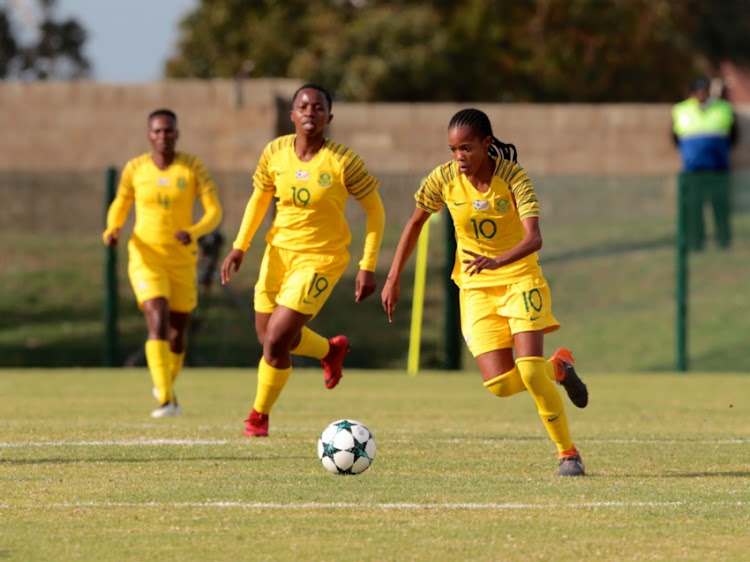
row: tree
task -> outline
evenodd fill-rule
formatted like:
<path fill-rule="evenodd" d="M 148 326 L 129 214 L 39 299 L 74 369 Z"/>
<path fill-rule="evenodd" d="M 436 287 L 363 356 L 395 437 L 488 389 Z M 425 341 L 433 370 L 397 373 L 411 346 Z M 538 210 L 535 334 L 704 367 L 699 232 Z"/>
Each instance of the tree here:
<path fill-rule="evenodd" d="M 645 102 L 673 101 L 693 74 L 709 71 L 720 57 L 750 58 L 750 40 L 746 32 L 750 10 L 739 0 L 723 0 L 720 8 L 693 0 L 481 0 L 423 2 L 419 0 L 256 0 L 202 0 L 200 6 L 182 21 L 176 55 L 170 59 L 165 70 L 169 77 L 235 77 L 252 61 L 254 76 L 297 78 L 326 84 L 336 96 L 347 100 L 412 101 Z"/>
<path fill-rule="evenodd" d="M 13 24 L 12 14 L 4 7 L 0 7 L 0 78 L 49 79 L 74 79 L 88 76 L 90 69 L 90 62 L 81 53 L 87 37 L 85 29 L 75 20 L 56 21 L 53 17 L 56 0 L 36 0 L 39 15 L 34 24 L 35 37 L 28 43 L 22 44 L 17 38 Z"/>

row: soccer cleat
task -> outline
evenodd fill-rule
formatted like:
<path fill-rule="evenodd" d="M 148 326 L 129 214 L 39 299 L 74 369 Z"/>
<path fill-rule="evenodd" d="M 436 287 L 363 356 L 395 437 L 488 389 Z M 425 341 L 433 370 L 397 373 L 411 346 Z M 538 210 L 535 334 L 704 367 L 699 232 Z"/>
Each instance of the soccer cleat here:
<path fill-rule="evenodd" d="M 576 456 L 571 456 L 563 457 L 559 462 L 559 467 L 558 476 L 585 476 L 585 466 L 579 454 L 574 455 Z"/>
<path fill-rule="evenodd" d="M 568 349 L 561 348 L 554 353 L 551 359 L 555 369 L 556 381 L 564 387 L 572 403 L 579 408 L 584 408 L 588 402 L 588 391 L 586 386 L 577 374 L 574 367 L 574 361 L 572 355 Z"/>
<path fill-rule="evenodd" d="M 340 335 L 329 339 L 329 353 L 321 360 L 321 364 L 324 370 L 325 382 L 326 389 L 332 389 L 337 385 L 342 377 L 342 366 L 345 355 L 349 352 L 350 348 L 348 340 L 346 336 Z"/>
<path fill-rule="evenodd" d="M 254 408 L 249 415 L 248 419 L 245 422 L 245 429 L 243 433 L 245 436 L 260 437 L 264 437 L 268 436 L 269 416 L 268 414 L 260 414 Z"/>
<path fill-rule="evenodd" d="M 176 402 L 166 402 L 156 409 L 151 412 L 151 417 L 156 418 L 179 416 L 182 414 L 181 408 L 179 406 Z"/>

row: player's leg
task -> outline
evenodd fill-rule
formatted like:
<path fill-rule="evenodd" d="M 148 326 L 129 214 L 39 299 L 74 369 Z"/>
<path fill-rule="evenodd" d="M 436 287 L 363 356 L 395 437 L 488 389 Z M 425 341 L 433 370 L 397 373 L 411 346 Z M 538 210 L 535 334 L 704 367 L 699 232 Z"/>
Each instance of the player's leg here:
<path fill-rule="evenodd" d="M 524 384 L 534 400 L 539 415 L 550 437 L 557 447 L 560 464 L 560 476 L 583 475 L 585 470 L 579 454 L 573 443 L 570 435 L 566 412 L 560 394 L 555 385 L 548 377 L 546 373 L 546 361 L 543 357 L 543 332 L 539 331 L 515 333 L 516 351 L 516 364 Z"/>
<path fill-rule="evenodd" d="M 148 335 L 145 350 L 147 364 L 155 390 L 154 395 L 161 406 L 152 412 L 152 417 L 161 417 L 167 415 L 174 415 L 178 413 L 172 405 L 173 400 L 170 367 L 170 356 L 168 340 L 168 299 L 170 295 L 169 276 L 160 262 L 154 255 L 149 257 L 149 248 L 129 243 L 128 275 L 138 303 L 147 325 Z"/>
<path fill-rule="evenodd" d="M 500 397 L 508 397 L 526 390 L 526 388 L 521 378 L 520 373 L 515 364 L 513 356 L 512 348 L 507 348 L 487 352 L 475 357 L 484 382 L 484 386 L 494 395 Z"/>
<path fill-rule="evenodd" d="M 178 415 L 177 408 L 174 402 L 173 389 L 170 367 L 170 355 L 168 339 L 168 301 L 164 296 L 145 300 L 142 304 L 142 309 L 148 328 L 148 337 L 145 347 L 146 360 L 155 390 L 155 395 L 160 405 L 157 409 L 152 412 L 152 417 L 160 417 Z"/>
<path fill-rule="evenodd" d="M 298 337 L 301 329 L 310 317 L 283 306 L 279 306 L 269 316 L 264 323 L 263 346 L 263 356 L 259 363 L 257 378 L 256 394 L 252 410 L 246 422 L 244 434 L 248 436 L 268 436 L 269 413 L 279 397 L 288 380 L 292 370 L 290 349 L 293 343 Z"/>
<path fill-rule="evenodd" d="M 170 372 L 173 388 L 182 369 L 186 352 L 186 336 L 190 323 L 190 312 L 180 312 L 172 310 L 169 314 L 169 328 L 168 339 L 170 351 Z M 174 396 L 175 403 L 177 403 L 176 396 Z"/>
<path fill-rule="evenodd" d="M 349 263 L 349 256 L 346 252 L 339 254 L 305 254 L 293 252 L 284 252 L 283 256 L 290 269 L 276 297 L 276 302 L 313 318 L 317 315 L 327 301 Z M 308 356 L 320 359 L 324 371 L 324 383 L 327 388 L 333 389 L 341 379 L 344 358 L 350 349 L 349 341 L 343 334 L 328 339 L 305 326 L 292 344 L 292 354 Z"/>
<path fill-rule="evenodd" d="M 548 361 L 543 357 L 544 334 L 559 329 L 560 325 L 552 314 L 552 301 L 549 288 L 543 276 L 521 280 L 509 286 L 507 296 L 498 308 L 498 312 L 507 318 L 514 341 L 516 363 L 521 379 L 534 400 L 539 415 L 547 431 L 557 448 L 560 465 L 559 475 L 584 475 L 584 468 L 579 455 L 571 439 L 565 410 L 560 393 L 548 374 Z"/>
<path fill-rule="evenodd" d="M 169 326 L 168 337 L 170 352 L 170 370 L 173 386 L 182 369 L 186 353 L 187 335 L 190 325 L 192 313 L 197 305 L 198 294 L 197 285 L 196 269 L 194 264 L 187 264 L 180 267 L 174 267 L 170 269 Z"/>
<path fill-rule="evenodd" d="M 476 359 L 485 386 L 494 396 L 507 397 L 526 390 L 515 364 L 512 351 L 513 340 L 507 320 L 496 313 L 497 302 L 504 298 L 505 290 L 502 286 L 484 289 L 460 290 L 459 295 L 462 334 L 469 350 Z"/>

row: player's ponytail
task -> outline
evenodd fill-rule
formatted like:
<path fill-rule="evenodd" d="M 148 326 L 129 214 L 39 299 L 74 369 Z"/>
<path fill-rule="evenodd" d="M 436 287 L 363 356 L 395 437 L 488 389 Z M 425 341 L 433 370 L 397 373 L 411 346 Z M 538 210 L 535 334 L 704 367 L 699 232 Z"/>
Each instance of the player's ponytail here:
<path fill-rule="evenodd" d="M 489 119 L 485 113 L 478 109 L 469 108 L 460 111 L 453 116 L 449 123 L 448 130 L 458 126 L 464 126 L 469 128 L 481 138 L 491 137 L 491 142 L 488 151 L 489 156 L 494 159 L 502 158 L 517 163 L 517 150 L 513 144 L 505 143 L 496 138 L 493 134 L 491 124 Z"/>

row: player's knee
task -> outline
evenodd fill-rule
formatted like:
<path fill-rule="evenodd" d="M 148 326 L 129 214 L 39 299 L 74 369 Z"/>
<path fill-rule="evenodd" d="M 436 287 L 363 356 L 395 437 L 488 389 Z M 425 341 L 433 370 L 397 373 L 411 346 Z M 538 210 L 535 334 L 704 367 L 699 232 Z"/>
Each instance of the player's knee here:
<path fill-rule="evenodd" d="M 545 359 L 541 357 L 524 357 L 516 359 L 516 368 L 525 387 L 532 389 L 541 384 L 543 385 L 550 382 L 546 374 Z"/>
<path fill-rule="evenodd" d="M 498 397 L 506 397 L 511 396 L 526 389 L 524 385 L 517 368 L 512 369 L 512 370 L 490 380 L 484 382 L 484 386 L 493 394 Z"/>

